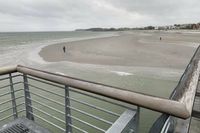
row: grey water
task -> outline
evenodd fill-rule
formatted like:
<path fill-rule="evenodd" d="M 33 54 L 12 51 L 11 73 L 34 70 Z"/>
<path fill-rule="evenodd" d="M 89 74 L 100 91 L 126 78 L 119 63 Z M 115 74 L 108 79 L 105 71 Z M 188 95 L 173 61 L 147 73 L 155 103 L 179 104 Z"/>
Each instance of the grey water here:
<path fill-rule="evenodd" d="M 81 31 L 83 32 L 30 32 L 0 33 L 0 66 L 6 66 L 19 64 L 28 66 L 49 71 L 83 79 L 93 81 L 110 85 L 144 93 L 152 95 L 164 97 L 168 97 L 172 90 L 175 86 L 180 75 L 182 71 L 178 71 L 175 76 L 169 77 L 174 74 L 172 70 L 170 74 L 170 69 L 163 68 L 134 67 L 136 66 L 131 67 L 123 66 L 123 64 L 120 66 L 106 66 L 102 65 L 82 64 L 71 62 L 64 61 L 60 62 L 47 62 L 42 59 L 38 54 L 41 49 L 42 48 L 48 45 L 59 43 L 88 39 L 93 38 L 97 38 L 113 36 L 119 35 L 119 32 L 87 32 Z M 149 110 L 143 109 L 141 112 L 141 127 L 140 125 L 141 132 L 147 132 L 153 122 L 158 116 L 158 114 Z M 165 72 L 168 71 L 168 73 Z"/>
<path fill-rule="evenodd" d="M 8 33 L 3 32 L 5 33 L 0 33 L 0 54 L 1 56 L 0 61 L 0 65 L 1 65 L 24 64 L 28 65 L 29 64 L 36 64 L 36 63 L 41 64 L 40 60 L 38 56 L 38 52 L 44 46 L 56 43 L 66 42 L 76 40 L 94 38 L 98 37 L 109 36 L 113 34 L 113 33 L 90 32 L 6 32 Z M 33 62 L 35 63 L 31 63 L 32 62 Z"/>

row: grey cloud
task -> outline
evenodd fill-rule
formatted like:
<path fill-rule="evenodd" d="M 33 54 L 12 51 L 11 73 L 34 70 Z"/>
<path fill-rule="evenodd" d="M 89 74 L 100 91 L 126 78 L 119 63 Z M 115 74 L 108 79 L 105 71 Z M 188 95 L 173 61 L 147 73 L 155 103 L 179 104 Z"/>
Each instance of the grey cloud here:
<path fill-rule="evenodd" d="M 137 12 L 141 14 L 149 16 L 158 21 L 158 23 L 164 24 L 171 23 L 181 22 L 183 23 L 185 22 L 200 21 L 200 16 L 197 14 L 200 14 L 199 1 L 200 0 L 165 0 L 167 1 L 159 0 L 122 0 L 108 0 L 112 3 L 119 8 L 122 8 L 131 12 Z"/>
<path fill-rule="evenodd" d="M 197 22 L 200 21 L 200 11 L 199 4 L 198 0 L 175 0 L 177 1 L 171 0 L 164 1 L 158 0 L 93 0 L 29 0 L 0 0 L 0 31 L 12 31 L 35 30 L 72 30 L 78 28 L 101 27 L 121 27 L 126 26 L 133 27 L 137 26 L 154 25 L 161 25 L 177 23 Z"/>
<path fill-rule="evenodd" d="M 164 0 L 166 1 L 160 0 L 124 0 L 108 0 L 116 6 L 126 9 L 130 11 L 136 11 L 144 14 L 153 15 L 158 15 L 162 14 L 164 15 L 175 14 L 180 11 L 184 11 L 188 9 L 190 9 L 190 11 L 194 10 L 194 8 L 198 8 L 199 0 Z M 199 10 L 198 11 L 199 13 Z"/>

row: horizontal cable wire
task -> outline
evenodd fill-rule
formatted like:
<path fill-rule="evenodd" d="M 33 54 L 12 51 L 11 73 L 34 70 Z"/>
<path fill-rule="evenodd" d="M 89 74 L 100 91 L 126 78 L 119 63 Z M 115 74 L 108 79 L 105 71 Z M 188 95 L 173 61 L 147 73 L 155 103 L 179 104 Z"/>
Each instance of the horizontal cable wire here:
<path fill-rule="evenodd" d="M 2 105 L 12 101 L 14 99 L 9 99 L 11 100 L 7 100 L 5 101 L 0 103 L 0 105 Z"/>
<path fill-rule="evenodd" d="M 5 120 L 13 116 L 13 114 L 6 116 L 1 119 L 0 118 L 0 122 Z"/>
<path fill-rule="evenodd" d="M 19 96 L 14 99 L 10 99 L 0 103 L 0 105 L 2 105 L 12 101 L 13 100 L 19 99 L 25 96 L 23 95 L 21 96 Z"/>
<path fill-rule="evenodd" d="M 70 89 L 70 88 L 69 86 L 70 91 L 84 95 L 92 98 L 97 99 L 101 101 L 103 101 L 111 104 L 116 105 L 120 107 L 126 108 L 129 109 L 133 109 L 129 107 L 121 104 L 115 103 L 117 102 L 113 102 L 109 100 L 108 100 L 95 96 L 88 94 L 87 94 L 83 92 L 81 92 L 77 90 L 73 89 L 74 90 Z"/>
<path fill-rule="evenodd" d="M 69 108 L 70 108 L 81 113 L 89 116 L 101 121 L 106 123 L 112 125 L 113 123 L 98 117 L 87 113 L 83 111 L 82 111 L 70 106 Z M 62 103 L 56 101 L 52 99 L 44 97 L 44 96 L 31 92 L 29 92 L 35 95 L 45 99 L 53 102 L 65 107 L 66 106 Z"/>
<path fill-rule="evenodd" d="M 61 97 L 65 98 L 66 97 L 62 95 L 48 90 L 46 89 L 40 88 L 42 87 L 37 87 L 37 86 L 26 83 L 24 84 L 26 84 L 36 89 L 37 89 L 50 93 L 58 96 Z"/>
<path fill-rule="evenodd" d="M 104 112 L 109 113 L 109 114 L 114 115 L 119 117 L 121 115 L 114 112 L 109 111 L 105 109 L 95 106 L 85 102 L 80 101 L 74 98 L 69 97 L 71 98 L 67 97 L 69 99 L 73 101 L 77 102 L 81 104 L 83 104 L 87 106 L 91 107 Z M 50 91 L 47 90 L 33 85 L 29 84 L 28 85 L 37 89 L 39 89 L 46 92 L 50 92 L 49 93 L 57 95 L 57 96 L 65 98 L 65 96 L 58 94 L 54 92 Z"/>
<path fill-rule="evenodd" d="M 81 123 L 82 123 L 93 128 L 98 130 L 102 132 L 107 132 L 105 130 L 95 126 L 91 124 L 80 119 L 76 117 L 71 115 L 70 117 L 75 120 L 80 122 Z"/>
<path fill-rule="evenodd" d="M 9 110 L 13 109 L 14 106 L 7 108 L 0 111 L 0 113 L 3 113 Z M 23 103 L 25 102 L 18 104 L 16 107 L 20 106 L 26 103 Z"/>
<path fill-rule="evenodd" d="M 21 76 L 21 74 L 19 74 L 17 75 L 10 76 L 13 78 Z M 1 81 L 11 78 L 9 77 L 4 77 L 6 78 L 1 78 L 0 81 Z"/>
<path fill-rule="evenodd" d="M 11 93 L 12 92 L 8 92 L 1 94 L 0 97 L 2 97 Z"/>
<path fill-rule="evenodd" d="M 107 110 L 97 106 L 90 104 L 86 102 L 80 101 L 76 99 L 71 97 L 66 97 L 69 98 L 71 100 L 76 102 L 90 107 L 104 112 L 107 113 L 111 114 L 112 115 L 118 116 L 118 117 L 121 115 L 114 112 Z"/>
<path fill-rule="evenodd" d="M 22 95 L 17 97 L 14 99 L 11 100 L 16 100 L 24 97 L 24 95 Z"/>
<path fill-rule="evenodd" d="M 55 87 L 59 88 L 63 90 L 66 89 L 60 85 L 56 85 L 55 83 L 52 83 L 38 79 L 28 76 L 28 78 L 42 83 L 54 86 Z"/>
<path fill-rule="evenodd" d="M 88 133 L 88 132 L 74 125 L 70 124 L 68 125 L 72 127 L 72 128 L 76 128 L 75 129 L 80 131 L 84 133 Z"/>
<path fill-rule="evenodd" d="M 38 118 L 42 120 L 55 127 L 63 131 L 64 133 L 65 131 L 66 130 L 57 125 L 53 123 L 38 115 L 36 115 L 36 114 L 29 111 L 29 113 Z"/>
<path fill-rule="evenodd" d="M 0 95 L 0 97 L 2 97 L 12 93 L 15 93 L 20 91 L 24 89 L 18 89 L 18 90 L 7 92 Z"/>
<path fill-rule="evenodd" d="M 5 117 L 4 116 L 1 120 L 0 118 L 0 122 L 5 120 L 13 116 L 15 114 L 10 114 L 12 115 L 9 115 Z M 20 113 L 26 110 L 24 109 L 20 110 L 17 112 Z"/>
<path fill-rule="evenodd" d="M 58 104 L 65 107 L 65 104 L 64 104 L 60 102 L 58 102 L 54 100 L 43 96 L 39 94 L 37 94 L 31 91 L 29 91 L 30 93 L 37 96 L 50 101 Z"/>
<path fill-rule="evenodd" d="M 84 114 L 93 118 L 101 121 L 108 124 L 112 125 L 114 123 L 111 122 L 98 117 L 90 114 L 83 111 L 70 106 L 71 107 L 67 106 L 70 108 L 80 113 Z M 65 106 L 65 105 L 61 103 L 56 101 L 49 98 L 44 97 L 38 94 L 35 94 L 31 92 L 33 94 L 48 100 L 61 105 L 64 106 Z M 30 99 L 30 98 L 29 97 L 29 99 Z"/>
<path fill-rule="evenodd" d="M 36 94 L 32 92 L 29 92 L 35 95 L 45 99 L 51 101 L 60 105 L 65 106 L 65 105 L 61 103 L 48 98 L 42 96 L 38 94 Z M 88 123 L 87 122 L 84 122 L 86 124 L 87 123 L 87 125 L 89 125 L 93 127 L 94 129 L 96 127 L 97 129 L 104 132 L 104 130 L 97 127 Z M 107 123 L 111 124 L 113 123 L 109 122 Z M 83 122 L 82 120 L 79 119 L 79 120 Z M 74 108 L 73 107 L 73 109 L 74 109 Z"/>
<path fill-rule="evenodd" d="M 1 81 L 9 79 L 11 77 L 7 76 L 9 77 L 1 78 L 0 81 Z"/>
<path fill-rule="evenodd" d="M 88 116 L 95 119 L 103 122 L 107 124 L 112 125 L 113 123 L 109 121 L 99 117 L 95 116 L 84 111 L 78 109 L 71 106 L 68 106 L 69 108 L 75 111 Z"/>
<path fill-rule="evenodd" d="M 40 102 L 36 100 L 32 99 L 31 98 L 32 101 L 44 106 L 51 109 L 55 111 L 63 114 L 64 116 L 65 114 L 65 113 L 54 108 L 47 105 L 43 104 Z M 77 127 L 73 125 L 69 124 L 71 126 L 74 128 L 75 128 L 80 131 L 85 133 L 89 133 L 86 131 L 84 131 L 84 130 Z M 48 114 L 43 111 L 41 112 L 46 114 L 46 115 L 50 116 L 50 114 Z M 32 107 L 36 109 L 36 110 L 40 111 L 42 111 L 37 108 L 37 109 L 36 108 L 32 106 Z M 64 121 L 60 120 L 58 121 L 60 121 L 64 123 L 66 123 Z M 29 97 L 28 99 L 30 99 Z M 52 116 L 51 115 L 51 117 L 52 117 Z"/>
<path fill-rule="evenodd" d="M 18 82 L 10 84 L 0 87 L 0 89 L 5 89 L 3 88 L 10 87 L 12 85 L 14 85 L 19 84 L 24 82 L 19 81 L 21 82 Z"/>
<path fill-rule="evenodd" d="M 9 108 L 4 109 L 0 111 L 0 113 L 3 113 L 9 110 L 13 109 L 13 107 L 9 107 Z"/>
<path fill-rule="evenodd" d="M 84 92 L 80 92 L 79 90 L 75 88 L 73 90 L 69 85 L 69 90 L 73 92 L 75 92 L 83 95 L 97 99 L 103 101 L 116 105 L 124 108 L 131 109 L 133 108 L 120 104 L 119 104 L 115 102 L 110 101 L 102 98 L 93 96 L 85 93 Z M 45 81 L 40 80 L 33 77 L 28 76 L 28 78 L 33 79 L 31 80 L 35 80 L 42 83 L 50 85 L 63 89 L 66 89 L 63 87 L 58 85 Z"/>
<path fill-rule="evenodd" d="M 34 106 L 28 105 L 27 106 L 31 107 L 36 110 L 42 113 L 55 119 L 65 124 L 65 121 L 60 119 L 61 118 L 58 118 L 40 109 Z"/>
<path fill-rule="evenodd" d="M 30 98 L 27 99 L 29 99 L 36 103 L 48 108 L 62 114 L 65 115 L 65 112 L 63 112 L 48 105 L 42 103 L 34 99 Z"/>

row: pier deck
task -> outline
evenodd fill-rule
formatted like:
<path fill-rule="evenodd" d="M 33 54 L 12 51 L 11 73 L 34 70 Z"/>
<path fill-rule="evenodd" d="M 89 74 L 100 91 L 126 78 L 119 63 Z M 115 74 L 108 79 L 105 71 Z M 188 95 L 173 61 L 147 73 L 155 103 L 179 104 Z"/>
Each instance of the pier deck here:
<path fill-rule="evenodd" d="M 19 118 L 5 125 L 0 129 L 0 133 L 51 133 L 48 130 L 40 126 L 34 122 L 30 120 L 29 120 L 26 118 Z"/>

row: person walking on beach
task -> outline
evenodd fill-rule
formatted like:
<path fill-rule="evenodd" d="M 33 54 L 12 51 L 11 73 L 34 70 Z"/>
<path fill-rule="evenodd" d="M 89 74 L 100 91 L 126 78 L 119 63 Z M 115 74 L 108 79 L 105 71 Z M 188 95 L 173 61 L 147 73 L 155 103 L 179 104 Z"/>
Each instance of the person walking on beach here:
<path fill-rule="evenodd" d="M 160 42 L 162 39 L 162 37 L 160 37 Z"/>
<path fill-rule="evenodd" d="M 64 45 L 63 47 L 63 51 L 65 54 L 66 50 L 66 47 Z"/>

